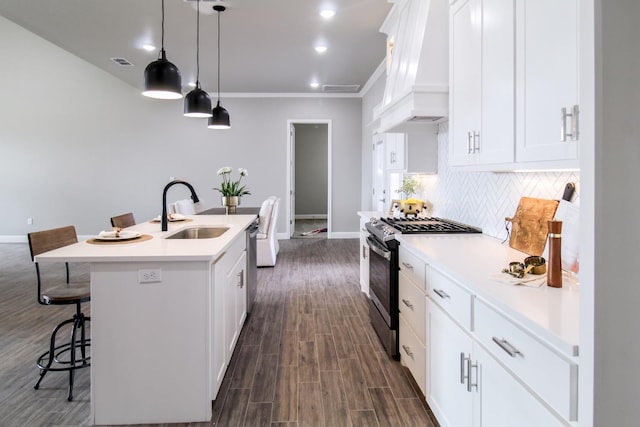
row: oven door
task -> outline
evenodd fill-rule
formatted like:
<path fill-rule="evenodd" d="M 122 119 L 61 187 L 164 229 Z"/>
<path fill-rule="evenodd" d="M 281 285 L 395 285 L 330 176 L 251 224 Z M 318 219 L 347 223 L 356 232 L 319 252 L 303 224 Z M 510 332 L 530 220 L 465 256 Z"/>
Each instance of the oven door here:
<path fill-rule="evenodd" d="M 390 314 L 391 312 L 392 264 L 393 254 L 391 250 L 378 241 L 372 236 L 367 236 L 367 243 L 370 249 L 369 270 L 370 290 L 370 299 L 380 313 L 388 327 L 394 327 Z"/>

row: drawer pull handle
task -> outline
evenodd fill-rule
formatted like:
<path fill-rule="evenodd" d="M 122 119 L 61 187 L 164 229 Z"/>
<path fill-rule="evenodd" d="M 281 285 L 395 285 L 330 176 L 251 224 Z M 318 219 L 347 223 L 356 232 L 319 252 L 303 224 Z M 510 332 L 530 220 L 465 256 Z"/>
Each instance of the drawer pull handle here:
<path fill-rule="evenodd" d="M 408 269 L 413 270 L 414 268 L 411 264 L 406 262 L 402 262 L 402 265 L 406 267 Z"/>
<path fill-rule="evenodd" d="M 403 299 L 402 298 L 402 302 L 409 308 L 413 309 L 414 307 L 409 300 Z"/>
<path fill-rule="evenodd" d="M 475 388 L 477 389 L 478 387 L 477 371 L 478 365 L 477 363 L 472 363 L 471 358 L 471 357 L 467 358 L 467 374 L 468 372 L 467 381 L 467 391 L 472 393 L 472 389 Z M 476 369 L 476 381 L 474 384 L 472 381 L 471 375 L 472 369 Z"/>
<path fill-rule="evenodd" d="M 406 354 L 413 359 L 413 354 L 410 348 L 411 347 L 405 346 L 407 345 L 402 345 L 402 347 Z"/>
<path fill-rule="evenodd" d="M 512 357 L 516 358 L 515 357 L 519 355 L 523 356 L 523 354 L 506 340 L 504 339 L 500 339 L 496 337 L 492 337 L 493 341 L 501 348 Z"/>
<path fill-rule="evenodd" d="M 438 289 L 434 289 L 434 292 L 441 298 L 445 299 L 450 297 L 445 291 Z"/>
<path fill-rule="evenodd" d="M 465 375 L 465 365 L 468 366 L 466 361 L 470 361 L 470 356 L 468 359 L 462 351 L 460 354 L 460 383 L 464 385 L 465 381 L 465 380 L 469 378 L 468 375 Z"/>

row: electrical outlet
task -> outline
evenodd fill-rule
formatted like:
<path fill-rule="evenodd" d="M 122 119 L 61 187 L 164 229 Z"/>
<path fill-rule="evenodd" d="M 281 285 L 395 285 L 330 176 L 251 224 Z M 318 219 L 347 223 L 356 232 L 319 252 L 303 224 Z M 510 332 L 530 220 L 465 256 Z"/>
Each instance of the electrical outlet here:
<path fill-rule="evenodd" d="M 147 283 L 162 282 L 162 273 L 161 269 L 142 269 L 138 271 L 139 283 Z"/>
<path fill-rule="evenodd" d="M 28 219 L 27 217 L 27 225 L 32 225 L 33 223 L 33 218 L 29 217 Z"/>

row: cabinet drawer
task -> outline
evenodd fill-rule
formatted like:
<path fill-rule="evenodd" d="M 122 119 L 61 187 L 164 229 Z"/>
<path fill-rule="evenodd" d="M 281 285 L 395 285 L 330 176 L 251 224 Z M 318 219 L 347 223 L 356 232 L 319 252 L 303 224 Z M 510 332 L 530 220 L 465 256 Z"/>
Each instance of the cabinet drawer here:
<path fill-rule="evenodd" d="M 401 361 L 410 371 L 423 394 L 426 394 L 426 350 L 424 345 L 413 332 L 403 315 L 400 315 L 399 330 L 400 337 L 399 340 L 400 347 Z"/>
<path fill-rule="evenodd" d="M 411 280 L 402 272 L 399 273 L 399 310 L 423 344 L 425 341 L 426 319 L 425 312 L 425 297 L 423 292 L 417 288 Z"/>
<path fill-rule="evenodd" d="M 501 363 L 508 368 L 561 415 L 568 420 L 573 421 L 577 420 L 577 382 L 578 366 L 561 357 L 545 344 L 530 335 L 514 323 L 481 301 L 476 300 L 474 319 L 475 334 L 479 340 Z"/>
<path fill-rule="evenodd" d="M 465 328 L 471 330 L 471 295 L 461 287 L 450 279 L 430 267 L 426 267 L 426 273 L 427 295 L 445 311 Z"/>
<path fill-rule="evenodd" d="M 400 271 L 404 273 L 424 292 L 425 290 L 425 271 L 426 265 L 423 261 L 413 254 L 400 246 L 399 255 L 399 265 Z"/>

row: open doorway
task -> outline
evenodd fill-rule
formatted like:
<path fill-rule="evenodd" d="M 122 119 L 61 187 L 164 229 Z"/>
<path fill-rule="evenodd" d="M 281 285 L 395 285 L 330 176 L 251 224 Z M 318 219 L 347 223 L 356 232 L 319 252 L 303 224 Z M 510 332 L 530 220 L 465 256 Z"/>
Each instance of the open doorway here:
<path fill-rule="evenodd" d="M 288 175 L 289 197 L 288 205 L 289 227 L 288 235 L 292 238 L 326 238 L 330 236 L 331 224 L 330 210 L 331 192 L 330 172 L 331 132 L 331 122 L 327 120 L 291 120 L 288 122 L 289 132 L 288 157 L 290 166 Z"/>

